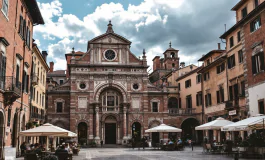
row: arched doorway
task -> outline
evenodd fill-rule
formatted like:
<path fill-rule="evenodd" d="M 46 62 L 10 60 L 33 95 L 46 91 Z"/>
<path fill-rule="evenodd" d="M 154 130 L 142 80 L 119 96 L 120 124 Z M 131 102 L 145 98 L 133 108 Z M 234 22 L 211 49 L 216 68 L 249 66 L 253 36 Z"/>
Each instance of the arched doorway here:
<path fill-rule="evenodd" d="M 80 122 L 78 125 L 78 142 L 81 144 L 87 143 L 87 124 L 84 122 Z"/>
<path fill-rule="evenodd" d="M 116 139 L 117 139 L 116 135 L 117 131 L 117 121 L 115 117 L 113 116 L 108 116 L 107 118 L 106 116 L 105 123 L 105 144 L 116 144 Z"/>
<path fill-rule="evenodd" d="M 4 145 L 4 135 L 5 137 L 4 133 L 5 135 L 4 128 L 5 124 L 4 120 L 4 116 L 3 112 L 0 112 L 0 159 L 4 158 L 3 157 Z"/>
<path fill-rule="evenodd" d="M 182 133 L 182 138 L 186 141 L 187 139 L 191 139 L 196 142 L 201 142 L 203 137 L 202 132 L 203 131 L 197 131 L 196 133 L 195 128 L 195 127 L 199 125 L 198 119 L 197 121 L 195 118 L 187 118 L 189 119 L 185 119 L 182 123 L 181 125 Z"/>
<path fill-rule="evenodd" d="M 17 141 L 16 142 L 17 138 L 17 122 L 18 118 L 17 113 L 15 113 L 13 121 L 12 132 L 12 147 L 16 147 Z"/>
<path fill-rule="evenodd" d="M 132 126 L 132 135 L 136 142 L 139 142 L 141 139 L 141 124 L 138 122 L 134 122 Z"/>

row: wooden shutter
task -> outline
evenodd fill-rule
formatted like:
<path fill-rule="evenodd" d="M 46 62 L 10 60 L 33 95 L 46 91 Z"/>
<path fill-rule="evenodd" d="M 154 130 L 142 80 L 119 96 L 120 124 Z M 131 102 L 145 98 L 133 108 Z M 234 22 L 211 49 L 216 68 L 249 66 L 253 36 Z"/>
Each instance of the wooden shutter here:
<path fill-rule="evenodd" d="M 181 108 L 181 98 L 179 98 L 179 108 Z"/>
<path fill-rule="evenodd" d="M 230 100 L 233 100 L 233 90 L 232 86 L 229 86 L 229 93 L 230 97 L 229 95 Z"/>
<path fill-rule="evenodd" d="M 238 96 L 238 84 L 235 84 L 234 87 L 234 97 L 237 98 Z"/>
<path fill-rule="evenodd" d="M 216 91 L 217 103 L 217 104 L 220 103 L 220 92 L 218 91 Z"/>
<path fill-rule="evenodd" d="M 208 99 L 206 94 L 205 96 L 205 102 L 206 108 L 208 105 Z"/>
<path fill-rule="evenodd" d="M 255 56 L 252 56 L 252 73 L 255 74 L 257 73 L 256 63 Z"/>
<path fill-rule="evenodd" d="M 23 16 L 21 14 L 20 16 L 19 29 L 20 36 L 21 34 L 23 37 Z"/>
<path fill-rule="evenodd" d="M 221 102 L 224 102 L 224 89 L 222 87 L 220 90 L 221 98 Z"/>
<path fill-rule="evenodd" d="M 196 106 L 199 106 L 199 96 L 197 92 L 196 97 Z"/>
<path fill-rule="evenodd" d="M 209 104 L 211 107 L 212 103 L 211 98 L 211 94 L 207 94 L 209 95 Z"/>
<path fill-rule="evenodd" d="M 20 77 L 19 78 L 20 75 L 20 68 L 18 64 L 17 63 L 16 70 L 16 85 L 18 88 L 18 84 Z"/>
<path fill-rule="evenodd" d="M 264 52 L 263 52 L 261 53 L 260 54 L 260 60 L 261 70 L 265 70 L 264 65 Z"/>
<path fill-rule="evenodd" d="M 23 23 L 23 37 L 25 41 L 26 39 L 27 34 L 26 25 L 26 20 L 24 20 Z"/>
<path fill-rule="evenodd" d="M 29 89 L 28 91 L 29 85 L 29 75 L 27 75 L 26 78 L 26 91 L 28 94 Z"/>

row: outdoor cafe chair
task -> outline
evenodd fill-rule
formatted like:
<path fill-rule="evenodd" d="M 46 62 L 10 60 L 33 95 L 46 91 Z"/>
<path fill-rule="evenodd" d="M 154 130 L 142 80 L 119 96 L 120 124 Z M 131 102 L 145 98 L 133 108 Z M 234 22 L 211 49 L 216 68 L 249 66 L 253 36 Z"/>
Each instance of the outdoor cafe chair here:
<path fill-rule="evenodd" d="M 26 153 L 24 156 L 24 160 L 39 160 L 39 158 L 36 153 Z"/>

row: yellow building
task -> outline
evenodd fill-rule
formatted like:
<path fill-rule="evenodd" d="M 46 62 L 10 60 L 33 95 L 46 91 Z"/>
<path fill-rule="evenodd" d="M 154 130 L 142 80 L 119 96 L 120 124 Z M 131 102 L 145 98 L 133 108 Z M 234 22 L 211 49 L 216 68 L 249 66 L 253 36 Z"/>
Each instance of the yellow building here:
<path fill-rule="evenodd" d="M 31 94 L 32 92 L 31 99 L 30 118 L 30 125 L 35 124 L 33 125 L 38 125 L 43 123 L 45 120 L 45 112 L 46 114 L 45 107 L 45 103 L 46 97 L 45 99 L 46 91 L 46 75 L 49 69 L 49 68 L 46 62 L 47 54 L 47 52 L 45 51 L 40 52 L 36 44 L 33 44 L 32 66 L 32 72 L 31 78 L 32 76 L 31 83 Z"/>

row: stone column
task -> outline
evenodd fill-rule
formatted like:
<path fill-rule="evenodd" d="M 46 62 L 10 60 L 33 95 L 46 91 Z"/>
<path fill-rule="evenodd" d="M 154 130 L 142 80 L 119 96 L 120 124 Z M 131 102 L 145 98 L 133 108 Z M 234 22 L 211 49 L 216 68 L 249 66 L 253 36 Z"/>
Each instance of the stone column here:
<path fill-rule="evenodd" d="M 125 106 L 123 109 L 123 139 L 126 140 L 127 138 L 127 116 L 126 118 L 127 114 L 126 116 L 127 110 L 127 109 Z"/>
<path fill-rule="evenodd" d="M 120 125 L 118 123 L 117 128 L 118 126 L 117 133 L 118 144 L 121 144 L 120 135 Z"/>
<path fill-rule="evenodd" d="M 99 136 L 99 108 L 98 105 L 95 109 L 96 115 L 96 135 L 95 140 L 99 140 L 100 139 Z"/>

